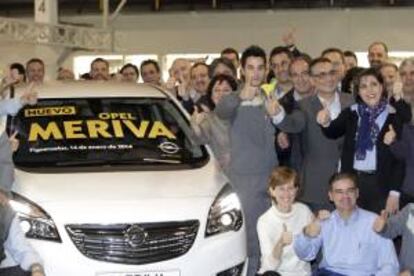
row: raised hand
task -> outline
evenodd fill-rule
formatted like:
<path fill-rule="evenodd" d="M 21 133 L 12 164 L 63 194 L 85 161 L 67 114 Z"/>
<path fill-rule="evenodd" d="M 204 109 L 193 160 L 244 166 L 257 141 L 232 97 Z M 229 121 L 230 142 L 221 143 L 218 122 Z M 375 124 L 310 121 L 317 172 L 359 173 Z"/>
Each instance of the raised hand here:
<path fill-rule="evenodd" d="M 198 125 L 204 120 L 206 116 L 206 112 L 204 111 L 200 111 L 198 106 L 196 104 L 194 107 L 194 111 L 192 115 L 192 122 L 193 122 L 197 125 Z"/>
<path fill-rule="evenodd" d="M 318 213 L 317 218 L 321 221 L 328 219 L 330 217 L 331 213 L 330 211 L 323 209 L 321 210 L 319 210 Z"/>
<path fill-rule="evenodd" d="M 29 85 L 25 90 L 20 97 L 20 102 L 21 100 L 22 105 L 27 105 L 25 104 L 31 105 L 35 105 L 37 102 L 38 94 L 34 89 L 34 84 L 33 82 L 29 84 Z"/>
<path fill-rule="evenodd" d="M 294 28 L 292 28 L 282 35 L 282 40 L 285 46 L 288 46 L 295 45 L 296 29 Z"/>
<path fill-rule="evenodd" d="M 390 194 L 387 199 L 386 202 L 386 207 L 385 209 L 388 214 L 396 214 L 399 209 L 399 196 Z"/>
<path fill-rule="evenodd" d="M 304 231 L 307 236 L 312 238 L 316 238 L 320 233 L 321 231 L 321 227 L 320 220 L 317 218 L 315 218 L 311 223 L 306 226 Z"/>
<path fill-rule="evenodd" d="M 281 236 L 279 240 L 279 243 L 284 247 L 291 244 L 293 240 L 293 236 L 292 232 L 287 230 L 287 228 L 286 224 L 283 224 L 283 231 Z"/>
<path fill-rule="evenodd" d="M 394 82 L 392 89 L 392 97 L 397 101 L 403 98 L 403 85 L 401 81 L 402 80 L 398 80 Z"/>
<path fill-rule="evenodd" d="M 251 76 L 248 74 L 246 74 L 245 77 L 245 83 L 243 88 L 240 93 L 239 97 L 243 100 L 252 100 L 255 96 L 259 94 L 260 90 L 260 88 L 259 87 L 255 87 L 251 85 Z"/>
<path fill-rule="evenodd" d="M 382 210 L 380 215 L 375 219 L 373 226 L 373 230 L 378 233 L 380 233 L 384 228 L 387 222 L 388 216 L 387 212 L 384 210 Z"/>
<path fill-rule="evenodd" d="M 390 145 L 395 141 L 396 137 L 396 132 L 394 130 L 392 125 L 390 124 L 387 132 L 385 133 L 383 141 L 385 145 Z"/>
<path fill-rule="evenodd" d="M 178 89 L 178 95 L 184 100 L 189 100 L 190 97 L 188 89 L 188 84 L 184 78 L 181 73 L 180 73 L 178 77 L 179 82 Z"/>
<path fill-rule="evenodd" d="M 9 138 L 9 142 L 12 150 L 12 152 L 16 152 L 19 146 L 19 141 L 16 137 L 18 133 L 16 130 Z"/>
<path fill-rule="evenodd" d="M 172 92 L 176 92 L 174 91 L 175 87 L 177 81 L 175 77 L 172 76 L 170 77 L 169 78 L 165 84 L 165 88 L 169 91 Z"/>
<path fill-rule="evenodd" d="M 323 107 L 317 114 L 316 120 L 318 124 L 324 127 L 327 127 L 329 124 L 331 120 L 331 119 L 328 107 L 327 106 L 325 103 L 322 103 Z"/>
<path fill-rule="evenodd" d="M 265 101 L 265 107 L 268 114 L 268 115 L 272 117 L 278 115 L 281 110 L 281 107 L 278 101 L 273 95 L 274 94 L 269 94 L 269 95 Z"/>

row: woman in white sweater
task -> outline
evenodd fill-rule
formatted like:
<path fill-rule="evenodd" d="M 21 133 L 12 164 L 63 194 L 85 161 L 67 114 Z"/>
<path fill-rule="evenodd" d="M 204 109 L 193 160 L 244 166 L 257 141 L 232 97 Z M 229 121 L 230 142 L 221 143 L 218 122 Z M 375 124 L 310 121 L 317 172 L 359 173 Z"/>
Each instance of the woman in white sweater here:
<path fill-rule="evenodd" d="M 313 214 L 307 206 L 301 203 L 295 201 L 299 186 L 299 181 L 297 173 L 293 169 L 286 167 L 278 167 L 273 170 L 269 180 L 268 191 L 272 200 L 272 206 L 258 219 L 257 228 L 261 252 L 261 268 L 257 274 L 262 275 L 305 276 L 311 275 L 311 269 L 310 264 L 299 259 L 296 255 L 292 246 L 293 242 L 294 236 L 301 232 L 305 226 L 311 222 L 313 218 Z"/>

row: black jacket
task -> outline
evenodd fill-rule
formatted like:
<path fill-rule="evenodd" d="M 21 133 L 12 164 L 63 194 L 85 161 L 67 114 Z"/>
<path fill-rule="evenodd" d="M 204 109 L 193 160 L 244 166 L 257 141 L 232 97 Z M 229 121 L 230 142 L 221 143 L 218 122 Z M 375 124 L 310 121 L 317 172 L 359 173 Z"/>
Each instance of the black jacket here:
<path fill-rule="evenodd" d="M 377 167 L 376 173 L 385 194 L 392 190 L 399 191 L 404 177 L 404 163 L 396 159 L 391 152 L 390 147 L 383 142 L 384 136 L 389 129 L 389 125 L 392 125 L 397 135 L 398 140 L 401 136 L 403 123 L 404 119 L 400 113 L 400 112 L 394 110 L 395 112 L 390 112 L 387 117 L 385 123 L 381 129 L 376 141 Z M 344 142 L 341 155 L 341 172 L 355 172 L 353 167 L 354 161 L 356 135 L 359 117 L 356 110 L 353 110 L 351 106 L 341 112 L 337 118 L 331 122 L 329 126 L 325 128 L 321 127 L 325 136 L 331 139 L 335 139 L 344 136 Z"/>

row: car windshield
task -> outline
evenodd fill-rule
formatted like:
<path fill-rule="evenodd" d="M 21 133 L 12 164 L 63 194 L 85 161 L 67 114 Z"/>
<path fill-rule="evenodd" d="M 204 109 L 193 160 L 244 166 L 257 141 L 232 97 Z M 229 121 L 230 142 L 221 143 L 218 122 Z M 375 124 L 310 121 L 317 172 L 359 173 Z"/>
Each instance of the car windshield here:
<path fill-rule="evenodd" d="M 35 170 L 98 169 L 150 169 L 170 169 L 196 167 L 203 165 L 207 160 L 208 156 L 205 148 L 196 143 L 188 122 L 181 112 L 169 98 L 77 98 L 75 99 L 41 99 L 36 106 L 24 107 L 15 117 L 9 118 L 9 132 L 18 131 L 20 146 L 13 156 L 16 166 L 25 170 Z"/>

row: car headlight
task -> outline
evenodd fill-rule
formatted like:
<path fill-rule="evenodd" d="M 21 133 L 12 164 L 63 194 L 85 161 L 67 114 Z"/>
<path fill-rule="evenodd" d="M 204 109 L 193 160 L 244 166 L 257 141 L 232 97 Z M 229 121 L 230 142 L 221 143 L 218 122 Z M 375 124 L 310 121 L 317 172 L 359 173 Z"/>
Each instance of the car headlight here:
<path fill-rule="evenodd" d="M 208 218 L 205 236 L 211 236 L 216 234 L 223 233 L 229 231 L 238 231 L 241 227 L 243 223 L 243 220 L 240 201 L 236 193 L 232 188 L 230 184 L 226 184 L 218 194 L 210 208 Z"/>
<path fill-rule="evenodd" d="M 45 212 L 42 208 L 33 202 L 22 196 L 16 193 L 12 193 L 12 197 L 9 202 L 11 206 L 16 212 L 21 222 L 22 229 L 25 233 L 28 238 L 47 240 L 51 241 L 62 242 L 55 224 L 49 214 Z"/>

